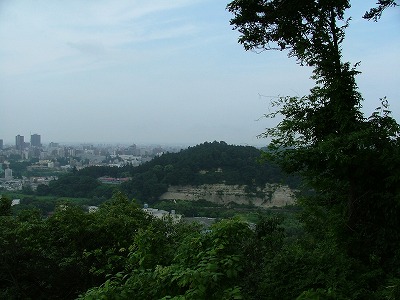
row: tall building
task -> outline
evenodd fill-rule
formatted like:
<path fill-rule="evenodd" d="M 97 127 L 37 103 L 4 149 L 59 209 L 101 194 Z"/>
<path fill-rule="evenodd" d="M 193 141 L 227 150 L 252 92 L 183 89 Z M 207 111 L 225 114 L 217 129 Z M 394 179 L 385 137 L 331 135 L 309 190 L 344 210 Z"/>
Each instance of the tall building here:
<path fill-rule="evenodd" d="M 23 150 L 25 146 L 24 137 L 25 136 L 17 135 L 16 138 L 16 149 L 19 150 Z"/>
<path fill-rule="evenodd" d="M 3 148 L 3 139 L 0 139 L 0 150 L 4 149 Z"/>
<path fill-rule="evenodd" d="M 9 168 L 8 167 L 5 171 L 5 180 L 11 180 L 13 179 L 12 170 Z"/>
<path fill-rule="evenodd" d="M 34 147 L 41 147 L 41 136 L 37 134 L 33 134 L 32 136 L 31 134 L 31 146 Z"/>

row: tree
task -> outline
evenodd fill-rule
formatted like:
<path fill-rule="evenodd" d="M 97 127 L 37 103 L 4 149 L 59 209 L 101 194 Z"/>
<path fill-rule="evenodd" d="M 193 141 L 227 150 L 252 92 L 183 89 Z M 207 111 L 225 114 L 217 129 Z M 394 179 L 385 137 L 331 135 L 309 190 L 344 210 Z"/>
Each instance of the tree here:
<path fill-rule="evenodd" d="M 349 1 L 279 0 L 234 0 L 227 7 L 234 16 L 230 23 L 241 33 L 239 40 L 246 50 L 289 50 L 289 57 L 296 57 L 299 63 L 313 68 L 313 75 L 316 85 L 306 97 L 282 97 L 272 103 L 277 109 L 266 117 L 284 116 L 283 120 L 275 127 L 269 128 L 261 136 L 273 138 L 265 157 L 277 162 L 285 171 L 301 174 L 310 189 L 314 191 L 314 195 L 303 198 L 302 203 L 306 213 L 305 221 L 318 237 L 331 236 L 351 255 L 370 265 L 377 261 L 388 270 L 395 270 L 400 244 L 399 218 L 400 208 L 400 175 L 399 171 L 400 127 L 391 116 L 386 99 L 381 99 L 381 105 L 373 115 L 367 118 L 360 111 L 362 99 L 354 78 L 359 72 L 348 62 L 342 62 L 341 47 L 349 21 L 344 19 L 344 11 L 350 7 Z M 373 11 L 377 16 L 386 7 L 394 5 L 394 1 L 379 1 L 378 11 Z"/>
<path fill-rule="evenodd" d="M 132 244 L 138 231 L 152 223 L 153 219 L 133 202 L 121 194 L 115 194 L 111 200 L 101 205 L 99 209 L 92 213 L 84 212 L 80 207 L 70 204 L 66 204 L 59 206 L 55 213 L 46 218 L 42 218 L 39 211 L 20 211 L 17 216 L 0 216 L 0 299 L 74 299 L 82 292 L 93 286 L 98 285 L 105 281 L 108 274 L 115 274 L 123 270 L 128 261 L 129 248 Z"/>
<path fill-rule="evenodd" d="M 372 8 L 364 14 L 363 18 L 370 20 L 378 21 L 381 17 L 384 10 L 389 7 L 394 7 L 399 5 L 394 1 L 396 0 L 378 0 L 377 5 L 378 3 L 378 6 L 374 8 Z"/>
<path fill-rule="evenodd" d="M 7 216 L 12 214 L 11 208 L 12 202 L 12 201 L 10 198 L 2 196 L 0 196 L 0 216 Z"/>
<path fill-rule="evenodd" d="M 143 299 L 243 299 L 241 289 L 242 281 L 248 274 L 244 270 L 247 263 L 246 256 L 249 252 L 251 241 L 255 240 L 255 235 L 246 222 L 233 219 L 213 224 L 210 230 L 204 231 L 197 225 L 188 225 L 184 223 L 174 223 L 167 220 L 155 221 L 145 230 L 138 233 L 134 243 L 130 248 L 131 269 L 124 275 L 116 275 L 100 287 L 91 289 L 79 299 L 130 299 L 134 298 Z"/>

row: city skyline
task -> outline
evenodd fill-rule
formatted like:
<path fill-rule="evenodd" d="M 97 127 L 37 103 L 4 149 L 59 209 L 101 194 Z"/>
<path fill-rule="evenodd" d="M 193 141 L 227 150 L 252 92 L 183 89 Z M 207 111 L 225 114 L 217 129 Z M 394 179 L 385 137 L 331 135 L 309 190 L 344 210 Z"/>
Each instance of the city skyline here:
<path fill-rule="evenodd" d="M 10 145 L 17 134 L 40 133 L 44 143 L 54 142 L 69 143 L 118 143 L 195 145 L 208 141 L 224 141 L 230 144 L 266 145 L 269 141 L 256 138 L 268 127 L 274 126 L 278 121 L 262 118 L 271 109 L 269 102 L 279 96 L 304 96 L 314 86 L 309 68 L 299 66 L 294 59 L 287 59 L 287 52 L 246 52 L 237 41 L 239 35 L 228 22 L 232 16 L 224 8 L 229 1 L 204 0 L 148 1 L 107 1 L 85 2 L 74 0 L 63 2 L 40 0 L 34 2 L 24 0 L 0 2 L 0 39 L 8 42 L 0 44 L 0 120 L 0 138 Z M 379 99 L 386 96 L 394 117 L 400 121 L 399 87 L 400 83 L 400 38 L 397 32 L 400 25 L 399 8 L 387 9 L 379 22 L 370 22 L 361 18 L 364 12 L 375 5 L 376 0 L 355 2 L 346 16 L 352 17 L 343 46 L 343 59 L 354 64 L 361 61 L 357 83 L 364 98 L 363 111 L 368 117 L 380 104 Z"/>
<path fill-rule="evenodd" d="M 82 148 L 91 147 L 120 147 L 124 148 L 149 147 L 158 148 L 162 146 L 182 149 L 187 147 L 194 146 L 194 144 L 174 143 L 143 143 L 145 144 L 136 143 L 133 141 L 126 141 L 106 143 L 102 142 L 90 141 L 78 141 L 68 142 L 55 140 L 47 141 L 46 140 L 43 142 L 41 134 L 35 133 L 33 134 L 29 134 L 30 138 L 30 143 L 25 139 L 27 135 L 18 134 L 14 136 L 13 141 L 4 141 L 4 139 L 0 137 L 0 150 L 14 149 L 17 150 L 26 150 L 30 148 L 46 148 L 51 147 L 55 148 L 72 147 L 78 147 Z M 32 144 L 32 139 L 35 140 Z M 210 141 L 204 141 L 207 142 L 212 142 Z"/>
<path fill-rule="evenodd" d="M 8 147 L 17 148 L 17 144 L 24 143 L 25 147 L 35 147 L 50 146 L 53 144 L 61 146 L 68 146 L 85 145 L 108 146 L 119 146 L 117 145 L 126 146 L 138 145 L 143 146 L 157 146 L 161 145 L 172 146 L 194 146 L 194 144 L 176 143 L 171 142 L 163 143 L 137 143 L 134 141 L 105 142 L 93 141 L 73 141 L 51 140 L 42 140 L 43 136 L 40 134 L 34 133 L 36 134 L 23 135 L 25 134 L 17 134 L 11 140 L 6 140 L 0 136 L 0 146 Z M 36 145 L 32 145 L 32 137 L 36 135 L 39 140 L 40 146 Z M 25 138 L 29 136 L 31 138 L 29 143 Z M 198 144 L 206 142 L 214 142 L 212 141 L 205 141 Z"/>

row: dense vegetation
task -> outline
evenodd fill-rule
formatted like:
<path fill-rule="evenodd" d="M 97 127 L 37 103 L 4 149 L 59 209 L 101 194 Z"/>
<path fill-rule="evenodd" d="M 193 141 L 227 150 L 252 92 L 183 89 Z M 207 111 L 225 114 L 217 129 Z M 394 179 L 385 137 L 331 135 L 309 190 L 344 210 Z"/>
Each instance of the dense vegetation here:
<path fill-rule="evenodd" d="M 278 116 L 282 120 L 274 127 L 268 128 L 262 136 L 272 138 L 266 158 L 275 162 L 287 172 L 299 174 L 306 185 L 314 190 L 316 194 L 301 198 L 300 202 L 304 210 L 304 221 L 310 234 L 316 239 L 315 247 L 328 243 L 341 254 L 357 262 L 365 268 L 362 272 L 365 280 L 372 275 L 377 286 L 387 280 L 400 280 L 400 126 L 391 115 L 387 99 L 383 97 L 380 101 L 379 106 L 371 116 L 364 116 L 361 110 L 363 98 L 356 85 L 357 65 L 342 60 L 342 48 L 346 30 L 351 19 L 345 19 L 345 11 L 350 8 L 350 1 L 282 1 L 234 0 L 227 7 L 234 16 L 230 23 L 241 33 L 239 40 L 246 50 L 287 50 L 290 57 L 295 57 L 298 63 L 312 68 L 315 87 L 305 96 L 281 97 L 271 103 L 275 110 L 266 115 L 271 118 Z M 379 0 L 377 6 L 365 14 L 364 18 L 378 20 L 385 8 L 397 5 L 395 1 Z M 323 286 L 326 293 L 335 289 L 339 281 Z M 340 295 L 349 297 L 348 292 Z"/>
<path fill-rule="evenodd" d="M 376 261 L 375 268 L 369 268 L 330 243 L 319 241 L 296 225 L 297 231 L 288 231 L 282 224 L 282 214 L 259 214 L 255 225 L 251 225 L 237 218 L 221 220 L 207 229 L 195 224 L 176 222 L 168 217 L 163 220 L 153 218 L 121 194 L 115 194 L 113 199 L 101 205 L 98 211 L 91 213 L 83 212 L 81 208 L 71 205 L 60 206 L 53 215 L 43 219 L 36 211 L 20 211 L 16 217 L 10 215 L 10 201 L 2 197 L 0 204 L 0 262 L 0 298 L 5 299 L 76 299 L 80 293 L 79 299 L 255 299 L 355 299 L 381 299 L 386 296 L 395 295 L 398 282 L 394 280 L 383 286 L 381 281 L 388 276 Z"/>
<path fill-rule="evenodd" d="M 192 299 L 221 299 L 225 297 L 239 295 L 243 287 L 242 280 L 247 277 L 246 285 L 250 292 L 252 285 L 249 270 L 260 261 L 257 250 L 264 249 L 274 253 L 282 246 L 283 230 L 278 228 L 278 219 L 274 217 L 260 221 L 256 231 L 251 230 L 248 224 L 237 219 L 217 223 L 205 232 L 199 225 L 175 223 L 168 219 L 162 220 L 153 219 L 119 193 L 110 201 L 100 206 L 99 210 L 91 214 L 85 213 L 77 206 L 62 206 L 53 215 L 46 219 L 41 218 L 35 211 L 22 211 L 17 217 L 7 216 L 6 199 L 2 197 L 2 216 L 0 220 L 1 233 L 0 274 L 1 297 L 8 299 L 72 299 L 90 287 L 108 281 L 100 290 L 92 289 L 82 298 L 97 299 L 104 297 L 112 299 L 120 297 L 126 298 L 157 299 L 169 295 L 184 295 Z M 257 261 L 243 259 L 250 255 L 257 259 Z M 124 291 L 116 284 L 124 282 Z M 109 274 L 115 275 L 107 280 Z"/>
<path fill-rule="evenodd" d="M 115 194 L 111 200 L 106 202 L 95 212 L 87 213 L 75 205 L 61 205 L 49 218 L 42 218 L 36 210 L 19 211 L 16 217 L 11 215 L 11 201 L 3 197 L 0 201 L 0 299 L 75 299 L 81 292 L 84 299 L 157 299 L 167 296 L 184 295 L 190 299 L 220 299 L 239 296 L 245 288 L 247 293 L 255 293 L 253 282 L 257 273 L 248 272 L 268 258 L 259 256 L 259 251 L 267 251 L 271 258 L 282 246 L 284 236 L 279 217 L 272 214 L 267 218 L 261 216 L 255 230 L 251 229 L 248 224 L 238 219 L 227 220 L 216 223 L 208 230 L 196 224 L 181 223 L 169 218 L 163 220 L 153 218 L 121 194 Z M 95 286 L 101 286 L 98 290 Z"/>
<path fill-rule="evenodd" d="M 59 207 L 53 215 L 43 219 L 37 210 L 20 211 L 17 217 L 10 216 L 11 211 L 6 209 L 6 198 L 1 199 L 2 207 L 0 221 L 0 299 L 74 299 L 81 292 L 94 285 L 101 284 L 105 279 L 107 274 L 114 273 L 123 268 L 129 247 L 132 245 L 135 235 L 140 228 L 144 228 L 154 221 L 134 204 L 129 202 L 122 196 L 117 196 L 112 200 L 102 205 L 99 210 L 94 213 L 89 214 L 83 211 L 80 207 L 72 205 L 64 205 Z"/>
<path fill-rule="evenodd" d="M 41 196 L 28 194 L 24 194 L 22 190 L 22 193 L 8 193 L 3 196 L 14 199 L 19 199 L 19 204 L 12 207 L 12 213 L 15 215 L 19 214 L 20 211 L 27 210 L 36 210 L 41 213 L 42 216 L 47 216 L 53 213 L 59 205 L 74 205 L 82 208 L 87 210 L 88 206 L 97 206 L 101 204 L 111 198 L 111 197 L 108 198 L 104 196 L 88 198 L 65 197 L 49 196 Z"/>
<path fill-rule="evenodd" d="M 298 184 L 298 180 L 294 177 L 284 175 L 276 165 L 266 162 L 260 163 L 261 151 L 253 147 L 229 145 L 224 142 L 208 142 L 183 150 L 178 153 L 167 153 L 137 167 L 127 166 L 122 168 L 112 167 L 88 167 L 60 177 L 58 180 L 51 182 L 49 186 L 39 185 L 37 195 L 51 195 L 61 197 L 84 197 L 88 198 L 104 196 L 109 198 L 116 186 L 100 184 L 96 179 L 102 176 L 119 177 L 131 177 L 130 181 L 122 184 L 118 188 L 129 196 L 143 202 L 153 203 L 172 185 L 195 185 L 221 183 L 236 185 L 246 185 L 250 187 L 262 186 L 268 183 L 285 183 L 293 186 Z"/>
<path fill-rule="evenodd" d="M 46 185 L 39 185 L 35 194 L 41 196 L 50 195 L 60 197 L 87 198 L 100 197 L 104 196 L 106 199 L 110 198 L 112 194 L 115 187 L 109 185 L 101 184 L 97 179 L 90 176 L 82 175 L 74 173 L 70 173 L 61 176 L 56 180 L 51 181 L 48 186 Z"/>

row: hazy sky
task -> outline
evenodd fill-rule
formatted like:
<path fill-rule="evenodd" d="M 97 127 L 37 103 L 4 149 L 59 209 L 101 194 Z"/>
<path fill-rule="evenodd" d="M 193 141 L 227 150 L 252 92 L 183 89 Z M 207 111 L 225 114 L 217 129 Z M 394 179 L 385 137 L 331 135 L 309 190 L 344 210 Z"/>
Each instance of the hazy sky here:
<path fill-rule="evenodd" d="M 307 94 L 313 83 L 309 78 L 311 70 L 299 66 L 294 59 L 288 59 L 285 52 L 266 52 L 259 54 L 245 51 L 237 42 L 238 34 L 229 24 L 231 16 L 225 9 L 228 1 L 212 0 L 34 0 L 0 0 L 0 137 L 7 143 L 14 143 L 16 134 L 24 135 L 28 141 L 31 133 L 41 134 L 43 142 L 74 142 L 171 143 L 195 144 L 215 140 L 235 144 L 265 145 L 266 141 L 255 137 L 275 122 L 261 117 L 268 111 L 270 96 Z M 355 1 L 349 14 L 353 17 L 344 46 L 344 58 L 352 62 L 361 61 L 358 83 L 365 100 L 364 109 L 369 113 L 378 106 L 380 97 L 387 96 L 396 119 L 400 121 L 400 8 L 388 10 L 378 24 L 361 19 L 362 14 L 377 1 Z"/>

